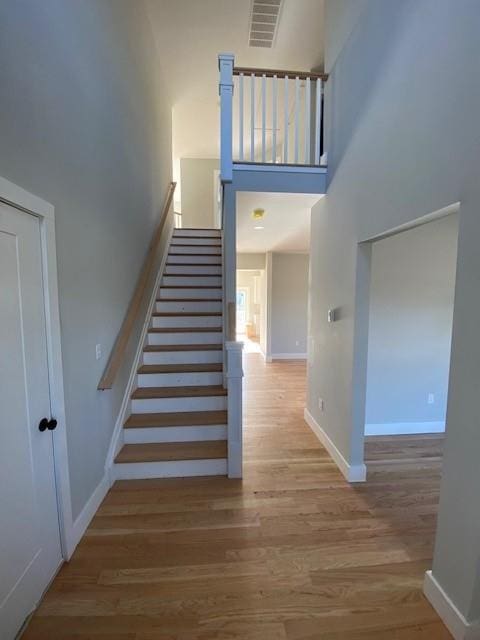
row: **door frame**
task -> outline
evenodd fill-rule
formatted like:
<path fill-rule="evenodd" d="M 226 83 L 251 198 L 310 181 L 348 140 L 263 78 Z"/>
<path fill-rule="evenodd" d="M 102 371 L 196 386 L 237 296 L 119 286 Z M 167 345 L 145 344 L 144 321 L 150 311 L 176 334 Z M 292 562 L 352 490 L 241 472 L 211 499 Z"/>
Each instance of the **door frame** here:
<path fill-rule="evenodd" d="M 58 428 L 52 432 L 53 440 L 54 465 L 62 558 L 69 560 L 75 548 L 73 536 L 73 525 L 67 445 L 61 341 L 58 289 L 58 281 L 55 228 L 55 213 L 53 205 L 0 176 L 0 202 L 34 216 L 39 220 L 41 248 L 43 291 L 45 314 L 48 370 L 51 414 L 58 421 Z"/>
<path fill-rule="evenodd" d="M 249 292 L 249 287 L 241 286 L 237 286 L 236 288 L 237 292 L 241 291 L 245 293 L 245 324 L 244 322 L 245 334 L 246 332 L 246 327 L 248 319 L 247 316 L 248 316 L 249 298 L 250 290 Z"/>

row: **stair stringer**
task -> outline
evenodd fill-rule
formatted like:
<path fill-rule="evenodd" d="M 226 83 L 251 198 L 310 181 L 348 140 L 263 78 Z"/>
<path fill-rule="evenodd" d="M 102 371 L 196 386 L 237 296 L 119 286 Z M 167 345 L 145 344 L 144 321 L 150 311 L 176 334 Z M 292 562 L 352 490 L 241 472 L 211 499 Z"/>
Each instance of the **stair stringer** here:
<path fill-rule="evenodd" d="M 105 471 L 109 479 L 110 487 L 115 482 L 114 465 L 115 458 L 124 444 L 124 436 L 123 425 L 130 411 L 131 405 L 131 395 L 136 385 L 138 370 L 145 346 L 153 312 L 156 303 L 157 293 L 162 280 L 169 252 L 170 245 L 175 229 L 176 228 L 172 225 L 165 244 L 165 249 L 162 257 L 151 293 L 143 325 L 127 383 L 111 439 L 105 462 Z"/>

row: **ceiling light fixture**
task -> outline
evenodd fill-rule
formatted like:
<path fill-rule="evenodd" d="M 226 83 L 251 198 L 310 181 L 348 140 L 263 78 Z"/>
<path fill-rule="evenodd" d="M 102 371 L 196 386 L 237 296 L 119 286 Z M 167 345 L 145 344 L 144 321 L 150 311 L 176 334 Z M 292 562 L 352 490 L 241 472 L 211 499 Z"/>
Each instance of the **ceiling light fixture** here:
<path fill-rule="evenodd" d="M 262 226 L 255 226 L 254 229 L 257 230 L 262 230 L 265 228 Z"/>
<path fill-rule="evenodd" d="M 263 218 L 265 214 L 265 210 L 262 208 L 257 208 L 253 210 L 251 215 L 254 220 L 258 220 Z"/>

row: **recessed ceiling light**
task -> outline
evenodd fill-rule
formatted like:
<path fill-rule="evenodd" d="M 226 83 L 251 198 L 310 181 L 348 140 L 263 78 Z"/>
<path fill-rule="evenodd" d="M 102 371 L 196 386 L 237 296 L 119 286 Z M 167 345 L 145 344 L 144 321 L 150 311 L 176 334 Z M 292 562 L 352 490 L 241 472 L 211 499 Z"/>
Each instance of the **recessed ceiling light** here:
<path fill-rule="evenodd" d="M 254 229 L 257 230 L 262 230 L 265 228 L 262 226 L 255 226 Z"/>

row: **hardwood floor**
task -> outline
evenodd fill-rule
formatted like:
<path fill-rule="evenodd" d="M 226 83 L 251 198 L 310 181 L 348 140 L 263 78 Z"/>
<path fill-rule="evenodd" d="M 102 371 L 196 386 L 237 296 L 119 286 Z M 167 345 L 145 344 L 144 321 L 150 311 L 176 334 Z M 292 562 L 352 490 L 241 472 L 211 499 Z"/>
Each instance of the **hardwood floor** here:
<path fill-rule="evenodd" d="M 423 572 L 430 567 L 438 497 L 441 456 L 441 438 L 373 438 L 367 443 L 368 484 L 349 486 L 302 419 L 305 396 L 305 364 L 293 362 L 264 364 L 259 354 L 246 355 L 245 458 L 245 480 L 234 481 L 219 477 L 117 482 L 104 501 L 69 564 L 63 567 L 28 627 L 23 640 L 444 640 L 451 638 L 422 593 Z"/>

